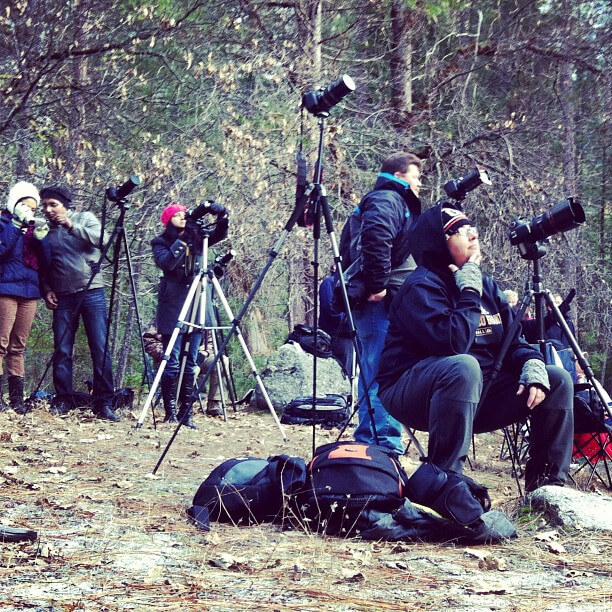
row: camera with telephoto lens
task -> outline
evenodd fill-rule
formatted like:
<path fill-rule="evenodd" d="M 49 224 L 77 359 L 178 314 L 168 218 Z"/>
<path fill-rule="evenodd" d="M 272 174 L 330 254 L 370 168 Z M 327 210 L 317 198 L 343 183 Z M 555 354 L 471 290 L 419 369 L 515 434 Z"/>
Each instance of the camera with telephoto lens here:
<path fill-rule="evenodd" d="M 194 208 L 187 211 L 186 214 L 186 218 L 195 221 L 199 221 L 206 215 L 210 214 L 219 217 L 227 215 L 227 210 L 224 206 L 213 201 L 205 201 Z"/>
<path fill-rule="evenodd" d="M 545 240 L 552 235 L 574 229 L 585 222 L 585 213 L 580 203 L 571 196 L 556 204 L 547 211 L 534 217 L 529 221 L 522 217 L 518 217 L 509 225 L 508 236 L 512 245 L 517 246 L 534 243 Z"/>
<path fill-rule="evenodd" d="M 114 186 L 109 186 L 106 191 L 106 197 L 113 202 L 123 202 L 134 189 L 140 185 L 141 181 L 139 177 L 135 175 L 131 175 L 123 184 L 116 187 Z"/>
<path fill-rule="evenodd" d="M 225 273 L 227 265 L 233 260 L 236 254 L 235 250 L 230 250 L 224 255 L 220 255 L 215 258 L 211 265 L 211 268 L 214 274 L 217 278 L 221 278 Z"/>
<path fill-rule="evenodd" d="M 303 94 L 302 99 L 302 106 L 311 113 L 317 115 L 328 113 L 332 107 L 339 103 L 345 96 L 355 90 L 355 82 L 349 75 L 344 75 L 326 88 L 321 88 Z"/>
<path fill-rule="evenodd" d="M 451 180 L 444 184 L 443 189 L 449 197 L 457 201 L 461 201 L 466 197 L 467 193 L 471 191 L 482 184 L 491 185 L 492 183 L 485 169 L 478 166 L 471 170 L 466 176 Z"/>

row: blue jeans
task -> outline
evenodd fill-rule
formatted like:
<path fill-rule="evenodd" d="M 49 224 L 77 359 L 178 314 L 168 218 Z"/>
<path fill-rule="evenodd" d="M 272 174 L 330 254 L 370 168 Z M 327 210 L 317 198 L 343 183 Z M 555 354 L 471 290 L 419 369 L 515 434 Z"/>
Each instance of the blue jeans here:
<path fill-rule="evenodd" d="M 197 358 L 203 335 L 201 331 L 194 331 L 191 335 L 183 333 L 179 334 L 169 356 L 163 375 L 165 377 L 172 378 L 177 377 L 180 371 L 181 360 L 183 351 L 188 340 L 189 340 L 189 346 L 186 355 L 187 358 L 185 363 L 184 378 L 191 377 L 195 375 L 197 364 Z M 171 335 L 162 334 L 162 338 L 165 350 L 167 348 Z"/>
<path fill-rule="evenodd" d="M 70 294 L 57 296 L 58 306 L 53 312 L 53 328 L 55 347 L 53 362 L 53 378 L 56 394 L 73 394 L 73 349 L 80 318 L 82 318 L 89 346 L 93 369 L 93 393 L 95 406 L 111 406 L 114 389 L 110 356 L 108 352 L 104 356 L 105 351 L 107 322 L 107 311 L 104 290 L 100 288 Z"/>
<path fill-rule="evenodd" d="M 359 409 L 359 423 L 354 433 L 355 440 L 370 444 L 375 444 L 367 402 L 364 396 L 364 388 L 369 385 L 369 395 L 371 404 L 374 411 L 373 417 L 379 444 L 388 448 L 399 454 L 403 454 L 405 450 L 401 441 L 402 431 L 402 424 L 391 416 L 383 406 L 378 397 L 378 385 L 374 380 L 377 373 L 381 355 L 389 323 L 384 302 L 369 302 L 352 312 L 360 346 L 361 360 L 361 370 L 358 387 Z"/>

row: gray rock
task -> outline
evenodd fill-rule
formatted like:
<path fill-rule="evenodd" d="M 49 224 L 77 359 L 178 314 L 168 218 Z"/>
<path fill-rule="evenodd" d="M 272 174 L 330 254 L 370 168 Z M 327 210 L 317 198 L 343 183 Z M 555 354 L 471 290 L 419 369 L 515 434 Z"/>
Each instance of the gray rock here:
<path fill-rule="evenodd" d="M 527 498 L 533 508 L 544 510 L 555 523 L 566 527 L 590 529 L 600 531 L 612 531 L 612 497 L 603 496 L 579 491 L 569 488 L 550 486 L 544 486 L 532 492 Z"/>
<path fill-rule="evenodd" d="M 265 368 L 260 374 L 264 385 L 275 410 L 280 415 L 286 404 L 296 397 L 312 395 L 313 387 L 313 355 L 307 353 L 297 344 L 290 342 L 283 345 L 273 354 L 269 358 Z M 324 395 L 328 393 L 345 394 L 351 393 L 349 379 L 343 374 L 342 369 L 336 360 L 332 358 L 322 359 L 317 357 L 317 395 Z M 266 404 L 258 386 L 251 400 L 251 405 L 255 405 L 258 409 L 267 410 Z"/>

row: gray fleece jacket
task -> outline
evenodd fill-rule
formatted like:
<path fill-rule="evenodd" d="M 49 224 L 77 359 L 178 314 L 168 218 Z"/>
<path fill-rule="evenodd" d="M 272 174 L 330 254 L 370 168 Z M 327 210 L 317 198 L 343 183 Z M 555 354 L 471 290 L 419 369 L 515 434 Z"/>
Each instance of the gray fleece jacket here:
<path fill-rule="evenodd" d="M 92 212 L 77 212 L 69 209 L 67 213 L 73 225 L 70 229 L 60 226 L 52 227 L 47 236 L 51 259 L 49 269 L 43 274 L 42 287 L 45 293 L 50 290 L 54 291 L 57 295 L 70 294 L 85 289 L 93 271 L 93 266 L 100 260 L 100 250 L 98 246 L 100 242 L 101 224 Z M 105 285 L 102 275 L 99 271 L 89 285 L 89 289 L 101 288 Z"/>

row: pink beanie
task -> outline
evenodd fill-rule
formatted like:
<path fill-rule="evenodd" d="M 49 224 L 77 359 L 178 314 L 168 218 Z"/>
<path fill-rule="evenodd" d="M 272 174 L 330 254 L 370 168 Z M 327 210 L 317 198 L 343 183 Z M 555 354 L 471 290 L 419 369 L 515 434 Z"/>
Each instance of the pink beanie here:
<path fill-rule="evenodd" d="M 161 215 L 161 222 L 166 228 L 170 220 L 176 213 L 181 212 L 186 212 L 186 207 L 178 203 L 172 203 L 164 209 Z"/>

